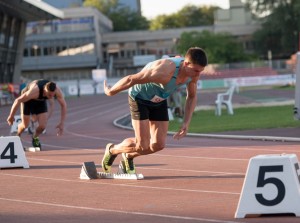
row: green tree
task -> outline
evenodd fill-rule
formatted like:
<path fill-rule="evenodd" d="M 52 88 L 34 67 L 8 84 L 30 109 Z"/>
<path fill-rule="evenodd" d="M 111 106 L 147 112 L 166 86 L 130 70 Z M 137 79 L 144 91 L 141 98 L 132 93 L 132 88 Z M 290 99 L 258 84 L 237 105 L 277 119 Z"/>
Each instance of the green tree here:
<path fill-rule="evenodd" d="M 149 21 L 144 17 L 139 14 L 139 13 L 131 11 L 129 7 L 121 7 L 118 0 L 85 0 L 84 5 L 84 6 L 88 7 L 93 7 L 97 8 L 100 12 L 108 17 L 113 23 L 114 31 L 119 31 L 140 30 L 147 30 L 149 27 Z"/>
<path fill-rule="evenodd" d="M 214 19 L 214 14 L 213 14 L 216 7 L 199 7 L 192 5 L 187 5 L 177 12 L 169 15 L 160 15 L 156 17 L 152 20 L 150 22 L 150 30 L 167 29 L 172 28 L 191 27 L 196 26 L 213 25 Z"/>
<path fill-rule="evenodd" d="M 192 32 L 185 32 L 181 34 L 180 40 L 177 46 L 177 50 L 182 54 L 187 51 L 187 49 L 194 46 L 198 46 L 202 48 L 206 51 L 210 63 L 225 63 L 245 61 L 252 59 L 249 55 L 245 54 L 242 45 L 233 38 L 231 34 L 225 33 L 215 33 L 208 31 L 197 32 L 196 30 Z"/>
<path fill-rule="evenodd" d="M 299 49 L 299 42 L 300 20 L 300 1 L 296 0 L 246 0 L 247 7 L 261 19 L 262 23 L 262 28 L 254 34 L 254 40 L 256 43 L 256 51 L 262 55 L 266 56 L 268 50 L 272 50 L 273 58 L 286 58 Z"/>
<path fill-rule="evenodd" d="M 270 14 L 271 13 L 277 8 L 283 6 L 285 6 L 291 4 L 295 4 L 292 2 L 296 2 L 298 0 L 245 0 L 246 6 L 248 8 L 255 14 L 261 17 L 263 17 Z"/>
<path fill-rule="evenodd" d="M 117 0 L 85 0 L 83 5 L 86 7 L 94 7 L 98 9 L 99 11 L 105 15 L 109 15 L 111 13 L 116 10 L 119 5 L 119 1 Z"/>
<path fill-rule="evenodd" d="M 114 26 L 114 31 L 120 31 L 139 30 L 147 30 L 149 27 L 149 21 L 144 17 L 139 15 L 138 13 L 130 11 L 130 9 L 126 7 L 110 13 L 109 17 L 112 21 Z"/>

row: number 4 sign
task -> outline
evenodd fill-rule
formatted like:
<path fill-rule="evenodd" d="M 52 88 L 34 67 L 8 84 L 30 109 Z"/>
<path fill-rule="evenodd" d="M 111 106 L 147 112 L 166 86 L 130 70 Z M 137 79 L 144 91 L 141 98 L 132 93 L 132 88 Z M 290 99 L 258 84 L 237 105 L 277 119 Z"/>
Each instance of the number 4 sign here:
<path fill-rule="evenodd" d="M 300 216 L 300 173 L 298 160 L 296 154 L 283 154 L 281 155 L 261 155 L 251 158 L 249 163 L 248 168 L 239 202 L 235 216 L 235 218 L 243 218 L 247 215 L 268 214 L 295 214 L 296 216 Z"/>
<path fill-rule="evenodd" d="M 29 165 L 27 160 L 25 154 L 20 138 L 17 136 L 9 136 L 7 137 L 0 137 L 0 168 L 9 168 L 18 167 L 29 168 Z"/>

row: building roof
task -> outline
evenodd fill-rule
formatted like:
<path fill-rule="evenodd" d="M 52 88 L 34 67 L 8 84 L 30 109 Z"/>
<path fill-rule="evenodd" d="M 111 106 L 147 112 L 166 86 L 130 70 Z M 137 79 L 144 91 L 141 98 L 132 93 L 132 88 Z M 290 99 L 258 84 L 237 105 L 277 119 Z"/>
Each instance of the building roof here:
<path fill-rule="evenodd" d="M 64 13 L 60 10 L 40 0 L 0 0 L 0 10 L 23 20 L 28 21 L 48 20 L 49 19 L 59 19 L 64 17 Z"/>

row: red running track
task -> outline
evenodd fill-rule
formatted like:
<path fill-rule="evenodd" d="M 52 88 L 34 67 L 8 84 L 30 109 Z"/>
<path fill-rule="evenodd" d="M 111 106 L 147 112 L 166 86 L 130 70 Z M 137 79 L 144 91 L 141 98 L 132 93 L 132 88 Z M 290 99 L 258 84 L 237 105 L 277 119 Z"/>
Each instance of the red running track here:
<path fill-rule="evenodd" d="M 104 152 L 105 145 L 110 142 L 117 143 L 125 137 L 134 136 L 132 131 L 118 128 L 113 125 L 113 120 L 129 112 L 126 94 L 120 94 L 113 97 L 109 97 L 102 95 L 68 99 L 68 114 L 65 133 L 62 137 L 56 137 L 54 128 L 59 119 L 59 108 L 55 111 L 47 128 L 47 133 L 40 137 L 43 147 L 43 152 L 26 152 L 26 156 L 30 165 L 29 169 L 0 169 L 0 222 L 10 223 L 55 222 L 67 223 L 98 222 L 149 223 L 158 222 L 162 223 L 193 222 L 247 222 L 251 223 L 264 222 L 276 223 L 289 222 L 299 222 L 299 218 L 291 216 L 263 216 L 252 218 L 235 219 L 234 217 L 246 172 L 247 166 L 250 158 L 260 154 L 271 154 L 292 153 L 300 157 L 299 147 L 297 143 L 204 138 L 188 137 L 178 141 L 173 140 L 171 136 L 167 139 L 167 148 L 158 153 L 137 158 L 135 162 L 138 172 L 145 176 L 145 180 L 115 180 L 109 179 L 83 180 L 79 179 L 82 162 L 94 161 L 99 172 L 101 168 L 100 163 Z M 4 136 L 9 135 L 9 129 L 5 121 L 9 111 L 9 107 L 1 107 L 0 128 L 0 134 Z M 25 133 L 22 140 L 24 145 L 30 145 L 30 136 Z M 122 157 L 118 157 L 113 167 L 116 171 L 118 162 Z"/>

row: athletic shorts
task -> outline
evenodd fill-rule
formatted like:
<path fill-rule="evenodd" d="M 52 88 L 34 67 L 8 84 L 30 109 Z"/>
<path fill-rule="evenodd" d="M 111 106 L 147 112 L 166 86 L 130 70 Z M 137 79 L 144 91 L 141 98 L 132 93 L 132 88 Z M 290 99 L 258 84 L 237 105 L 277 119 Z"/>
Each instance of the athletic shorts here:
<path fill-rule="evenodd" d="M 135 120 L 144 120 L 148 119 L 152 121 L 169 121 L 168 112 L 167 100 L 165 100 L 159 103 L 153 103 L 153 102 L 140 99 L 133 100 L 129 95 L 128 98 L 130 108 L 131 118 Z"/>
<path fill-rule="evenodd" d="M 36 115 L 47 112 L 47 104 L 46 100 L 30 100 L 24 103 L 24 107 L 23 114 L 25 115 L 36 114 Z"/>

